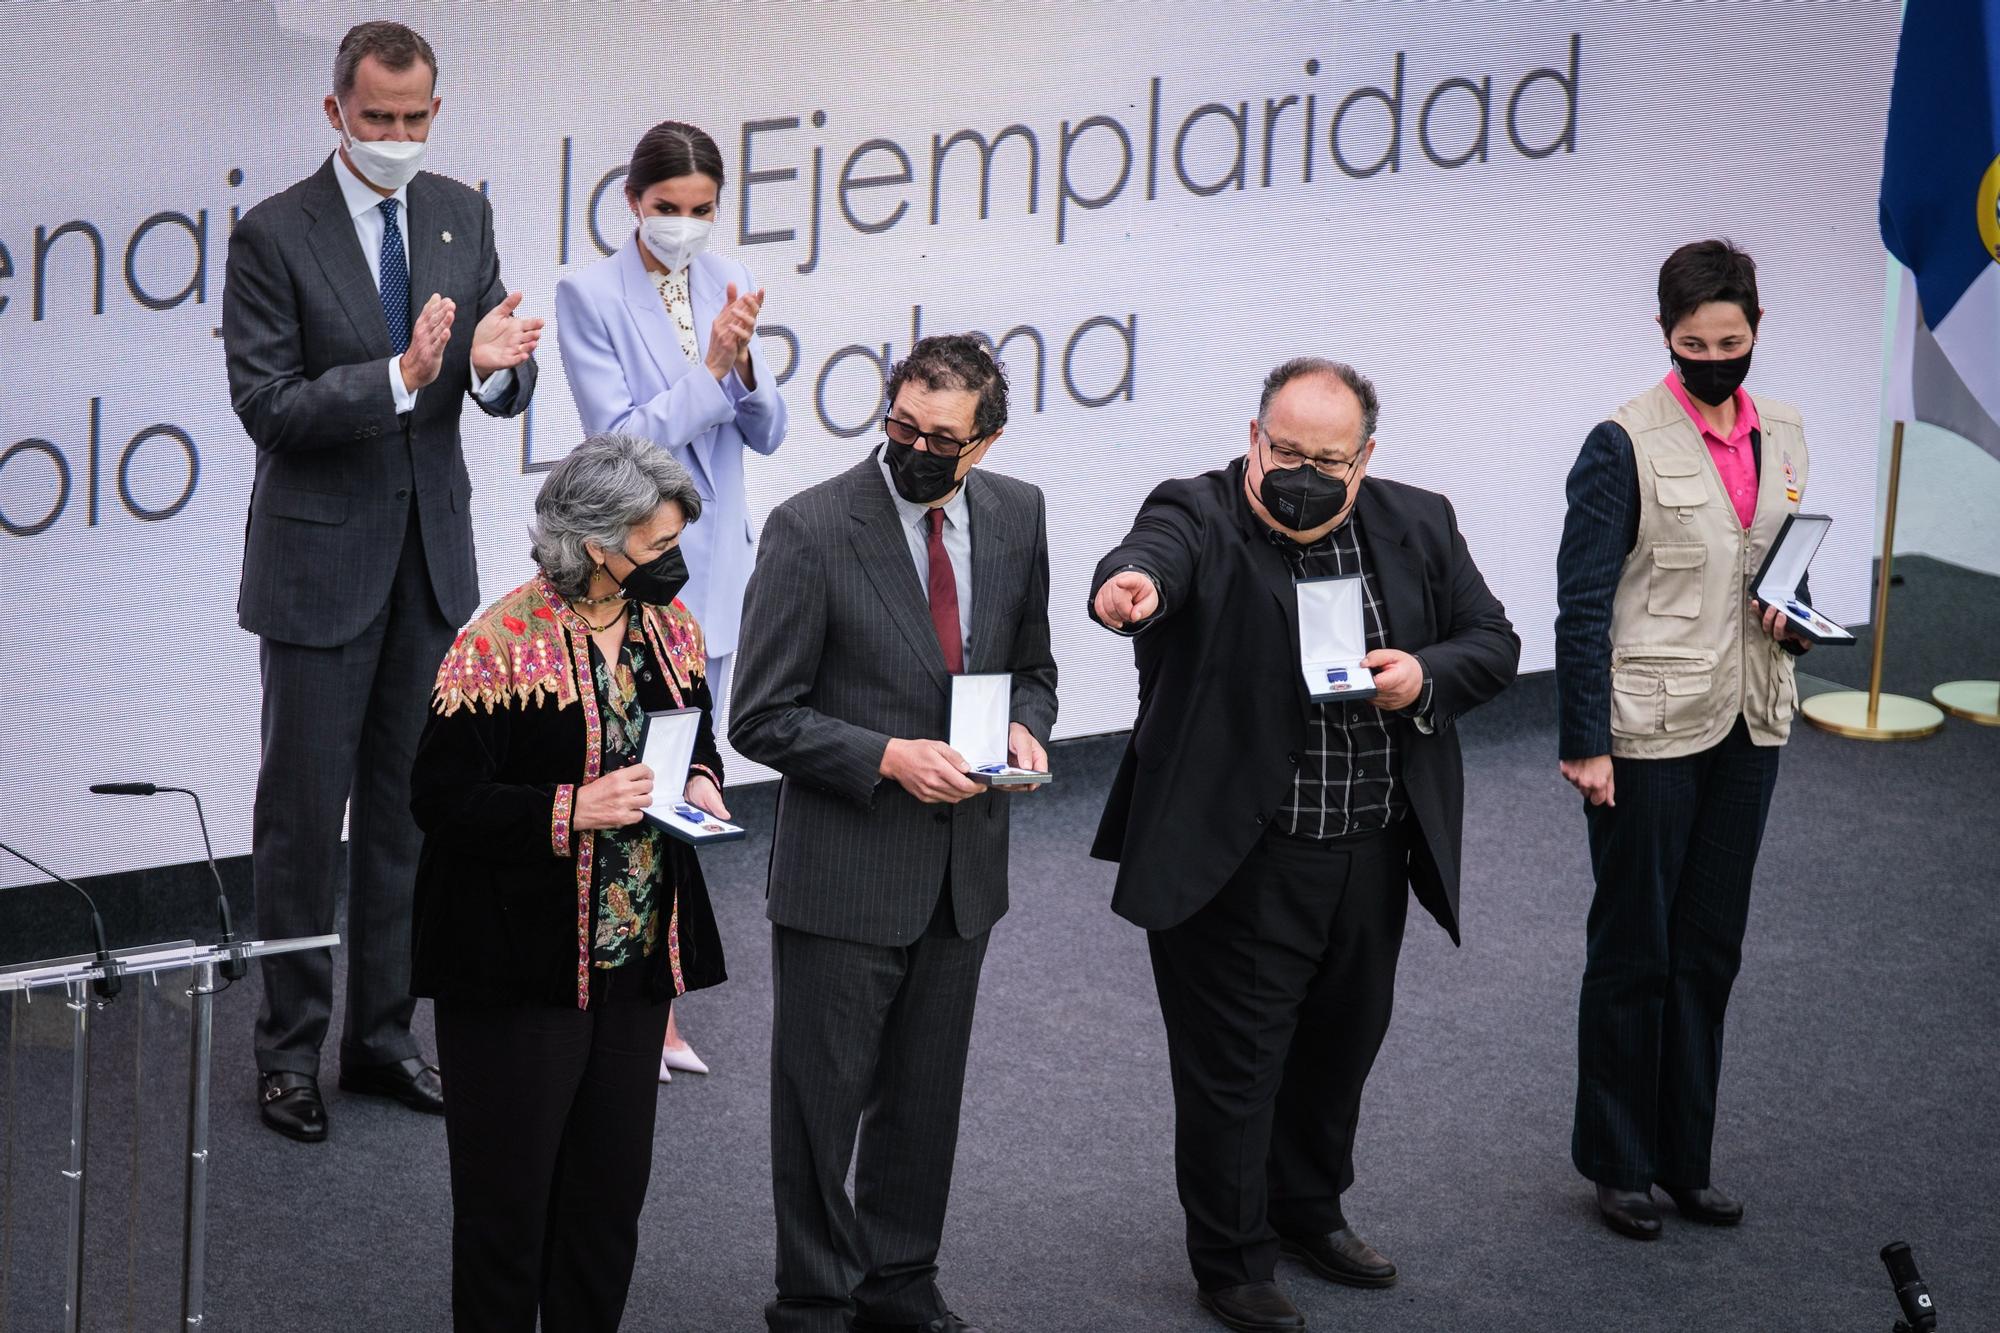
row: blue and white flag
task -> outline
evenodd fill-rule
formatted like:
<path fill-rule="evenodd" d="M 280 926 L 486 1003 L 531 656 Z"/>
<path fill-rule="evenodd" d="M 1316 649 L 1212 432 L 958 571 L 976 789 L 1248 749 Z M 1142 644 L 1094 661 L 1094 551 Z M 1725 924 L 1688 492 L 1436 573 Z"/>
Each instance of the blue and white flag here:
<path fill-rule="evenodd" d="M 1889 409 L 1897 418 L 1921 420 L 1955 431 L 2000 457 L 2000 0 L 1907 0 L 1891 95 L 1880 203 L 1880 225 L 1887 249 L 1906 269 Z"/>

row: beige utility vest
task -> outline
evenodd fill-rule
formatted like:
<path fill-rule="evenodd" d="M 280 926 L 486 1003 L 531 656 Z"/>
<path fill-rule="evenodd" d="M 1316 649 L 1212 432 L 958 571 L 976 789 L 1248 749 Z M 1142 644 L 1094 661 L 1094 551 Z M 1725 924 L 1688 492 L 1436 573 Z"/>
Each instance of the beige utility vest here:
<path fill-rule="evenodd" d="M 1797 702 L 1793 659 L 1763 629 L 1750 605 L 1752 583 L 1787 514 L 1797 511 L 1807 477 L 1807 454 L 1800 416 L 1789 404 L 1753 396 L 1759 420 L 1761 453 L 1756 511 L 1746 532 L 1699 430 L 1663 382 L 1626 404 L 1612 417 L 1630 436 L 1637 470 L 1640 512 L 1637 539 L 1625 561 L 1615 596 L 1612 629 L 1612 753 L 1620 757 L 1656 759 L 1690 755 L 1723 741 L 1740 714 L 1754 744 L 1775 746 L 1788 738 Z"/>

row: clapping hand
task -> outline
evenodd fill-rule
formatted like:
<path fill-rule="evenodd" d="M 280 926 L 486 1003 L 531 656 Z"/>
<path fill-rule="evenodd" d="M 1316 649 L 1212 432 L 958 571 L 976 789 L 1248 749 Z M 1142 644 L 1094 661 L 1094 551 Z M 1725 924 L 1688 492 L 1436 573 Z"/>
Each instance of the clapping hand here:
<path fill-rule="evenodd" d="M 455 315 L 455 302 L 433 292 L 412 326 L 409 342 L 398 363 L 405 387 L 413 393 L 434 381 L 441 370 L 443 355 L 450 338 Z"/>
<path fill-rule="evenodd" d="M 705 366 L 720 383 L 734 369 L 747 387 L 753 387 L 750 354 L 750 346 L 765 297 L 764 289 L 740 295 L 735 284 L 730 282 L 726 289 L 725 304 L 712 323 L 708 350 L 705 357 Z"/>
<path fill-rule="evenodd" d="M 541 318 L 522 319 L 515 313 L 523 298 L 521 292 L 512 292 L 486 313 L 475 328 L 471 353 L 473 371 L 482 382 L 499 371 L 517 366 L 528 359 L 535 351 L 544 322 Z"/>

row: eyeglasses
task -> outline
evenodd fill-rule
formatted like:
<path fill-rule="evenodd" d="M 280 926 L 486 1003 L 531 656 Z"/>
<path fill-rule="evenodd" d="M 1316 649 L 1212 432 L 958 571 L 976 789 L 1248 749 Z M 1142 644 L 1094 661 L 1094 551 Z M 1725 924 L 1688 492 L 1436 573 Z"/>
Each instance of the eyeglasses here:
<path fill-rule="evenodd" d="M 1357 464 L 1359 459 L 1329 460 L 1310 458 L 1291 448 L 1272 442 L 1266 437 L 1266 446 L 1273 463 L 1281 469 L 1290 470 L 1306 464 L 1312 467 L 1322 476 L 1334 480 L 1344 480 Z"/>
<path fill-rule="evenodd" d="M 915 447 L 919 441 L 925 441 L 928 452 L 941 458 L 954 459 L 978 445 L 986 436 L 979 436 L 964 441 L 936 432 L 921 431 L 913 424 L 888 415 L 884 418 L 884 428 L 889 440 L 906 447 Z"/>

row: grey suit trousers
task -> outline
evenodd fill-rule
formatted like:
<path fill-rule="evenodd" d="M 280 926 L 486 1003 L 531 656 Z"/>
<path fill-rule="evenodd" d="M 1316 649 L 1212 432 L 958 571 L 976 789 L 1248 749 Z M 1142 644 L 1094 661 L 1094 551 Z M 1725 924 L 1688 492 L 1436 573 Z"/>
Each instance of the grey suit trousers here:
<path fill-rule="evenodd" d="M 258 932 L 264 939 L 313 935 L 335 930 L 343 812 L 348 818 L 346 953 L 348 971 L 341 1059 L 359 1065 L 395 1062 L 419 1054 L 409 1027 L 416 1003 L 409 993 L 413 876 L 422 839 L 409 809 L 409 778 L 438 666 L 456 631 L 437 606 L 413 504 L 388 601 L 355 640 L 325 649 L 261 638 L 262 752 L 253 817 L 253 860 Z M 259 1071 L 316 1074 L 332 1010 L 333 958 L 325 949 L 263 958 L 264 997 L 254 1034 Z"/>
<path fill-rule="evenodd" d="M 777 1297 L 765 1309 L 772 1333 L 844 1333 L 854 1313 L 887 1323 L 923 1323 L 947 1313 L 936 1282 L 938 1250 L 954 1165 L 966 1062 L 978 984 L 990 932 L 959 938 L 946 891 L 925 934 L 905 946 L 885 946 L 831 938 L 774 924 L 771 1149 L 777 1228 Z M 852 1162 L 856 1191 L 850 1203 L 845 1185 Z"/>

